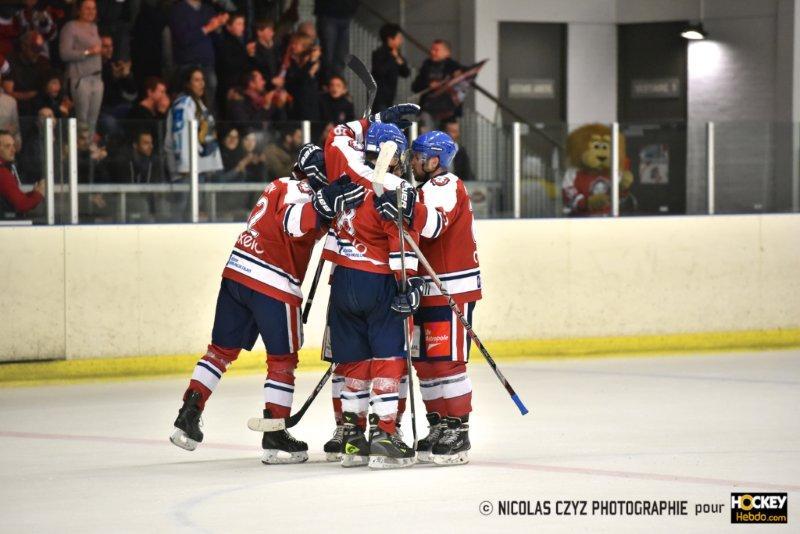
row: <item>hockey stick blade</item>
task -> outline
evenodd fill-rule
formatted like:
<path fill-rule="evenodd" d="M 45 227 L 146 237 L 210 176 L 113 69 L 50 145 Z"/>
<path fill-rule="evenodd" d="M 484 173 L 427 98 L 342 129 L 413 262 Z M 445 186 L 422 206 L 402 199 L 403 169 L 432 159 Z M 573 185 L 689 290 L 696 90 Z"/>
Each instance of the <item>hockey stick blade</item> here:
<path fill-rule="evenodd" d="M 380 151 L 376 161 L 371 181 L 373 185 L 374 192 L 378 195 L 383 195 L 384 186 L 384 178 L 388 170 L 391 163 L 397 152 L 397 144 L 393 141 L 386 141 L 380 145 Z"/>
<path fill-rule="evenodd" d="M 258 432 L 270 432 L 282 430 L 291 427 L 288 423 L 290 418 L 271 419 L 261 418 L 250 418 L 247 423 L 248 429 Z"/>
<path fill-rule="evenodd" d="M 372 107 L 377 91 L 377 84 L 364 63 L 356 56 L 351 54 L 348 57 L 346 62 L 348 66 L 361 81 L 365 85 L 367 100 L 366 107 L 362 118 L 366 118 L 371 114 Z"/>

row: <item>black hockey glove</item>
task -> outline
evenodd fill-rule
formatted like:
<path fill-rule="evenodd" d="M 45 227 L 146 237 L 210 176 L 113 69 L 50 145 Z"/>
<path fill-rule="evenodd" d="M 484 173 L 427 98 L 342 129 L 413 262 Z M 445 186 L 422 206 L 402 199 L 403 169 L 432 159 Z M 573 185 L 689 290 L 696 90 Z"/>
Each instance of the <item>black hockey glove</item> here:
<path fill-rule="evenodd" d="M 329 185 L 325 186 L 315 193 L 311 200 L 312 206 L 322 219 L 329 221 L 334 219 L 338 213 L 346 210 L 358 208 L 363 201 L 366 191 L 364 187 L 351 182 L 349 177 L 344 176 Z"/>
<path fill-rule="evenodd" d="M 390 107 L 380 113 L 374 114 L 369 117 L 370 122 L 379 122 L 395 124 L 402 130 L 408 128 L 411 124 L 410 120 L 403 118 L 403 116 L 408 115 L 416 116 L 420 113 L 421 109 L 419 105 L 410 103 L 405 103 Z"/>
<path fill-rule="evenodd" d="M 423 278 L 414 276 L 407 279 L 406 290 L 404 293 L 398 287 L 398 293 L 394 298 L 391 305 L 391 309 L 404 317 L 407 317 L 414 314 L 420 306 L 422 294 L 422 288 L 427 284 Z"/>
<path fill-rule="evenodd" d="M 396 190 L 385 190 L 381 196 L 374 197 L 374 201 L 376 209 L 385 220 L 396 221 L 398 213 L 397 204 L 397 194 Z M 415 189 L 407 182 L 403 182 L 402 199 L 402 211 L 405 222 L 410 225 L 412 224 L 414 208 L 416 201 L 417 194 Z"/>

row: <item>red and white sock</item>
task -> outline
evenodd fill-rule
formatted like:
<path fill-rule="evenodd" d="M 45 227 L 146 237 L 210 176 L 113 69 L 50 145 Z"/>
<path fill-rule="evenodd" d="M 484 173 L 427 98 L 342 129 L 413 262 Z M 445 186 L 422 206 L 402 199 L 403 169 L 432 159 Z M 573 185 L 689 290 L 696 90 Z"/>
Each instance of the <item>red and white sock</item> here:
<path fill-rule="evenodd" d="M 295 378 L 294 374 L 298 361 L 297 352 L 289 354 L 279 355 L 267 355 L 267 376 L 264 386 L 264 394 L 265 408 L 269 410 L 272 418 L 284 418 L 290 415 L 293 398 Z"/>
<path fill-rule="evenodd" d="M 223 375 L 231 364 L 237 359 L 241 349 L 239 348 L 225 348 L 210 344 L 205 355 L 197 362 L 191 378 L 189 386 L 184 395 L 184 401 L 191 390 L 201 393 L 201 401 L 199 405 L 200 410 L 204 408 L 206 402 L 217 386 Z"/>
<path fill-rule="evenodd" d="M 345 381 L 344 376 L 333 372 L 331 386 L 332 400 L 332 406 L 336 425 L 342 425 L 342 406 L 341 393 L 344 387 Z"/>

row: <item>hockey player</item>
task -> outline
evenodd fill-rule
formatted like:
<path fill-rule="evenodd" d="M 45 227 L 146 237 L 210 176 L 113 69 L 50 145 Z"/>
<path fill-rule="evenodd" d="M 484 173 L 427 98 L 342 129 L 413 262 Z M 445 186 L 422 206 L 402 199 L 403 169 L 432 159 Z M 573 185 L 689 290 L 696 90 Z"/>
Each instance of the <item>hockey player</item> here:
<path fill-rule="evenodd" d="M 440 131 L 432 131 L 422 135 L 412 143 L 412 170 L 419 184 L 417 202 L 413 197 L 403 206 L 404 216 L 412 227 L 420 232 L 420 249 L 470 322 L 476 302 L 481 298 L 481 283 L 474 228 L 474 220 L 469 195 L 462 181 L 450 171 L 458 147 L 448 135 Z M 414 316 L 414 347 L 418 347 L 418 354 L 412 354 L 430 427 L 429 435 L 418 442 L 417 455 L 420 462 L 450 465 L 467 463 L 469 450 L 468 423 L 471 408 L 472 387 L 466 369 L 471 342 L 461 323 L 429 276 L 422 276 L 426 281 L 421 307 Z M 397 213 L 396 196 L 389 190 L 379 199 L 379 210 L 386 219 L 394 219 Z"/>
<path fill-rule="evenodd" d="M 260 333 L 267 351 L 267 377 L 264 385 L 265 417 L 283 418 L 290 415 L 294 386 L 294 373 L 303 339 L 300 307 L 302 299 L 301 286 L 315 241 L 325 233 L 320 224 L 334 217 L 333 209 L 353 209 L 363 201 L 366 188 L 343 179 L 328 185 L 322 148 L 310 144 L 303 146 L 291 177 L 280 178 L 267 185 L 250 214 L 245 231 L 239 235 L 222 275 L 211 342 L 206 353 L 197 363 L 175 423 L 175 431 L 170 439 L 175 445 L 193 451 L 204 437 L 198 425 L 205 404 L 229 366 L 235 361 L 242 349 L 251 350 Z M 297 463 L 307 460 L 307 445 L 283 430 L 263 433 L 263 463 Z M 314 209 L 302 209 L 307 205 Z"/>
<path fill-rule="evenodd" d="M 374 195 L 370 180 L 374 172 L 371 164 L 385 141 L 394 141 L 399 149 L 389 169 L 399 169 L 399 157 L 407 145 L 407 140 L 395 123 L 403 121 L 402 115 L 420 111 L 416 105 L 400 105 L 386 110 L 377 116 L 337 126 L 329 135 L 325 148 L 326 166 L 331 176 L 346 175 L 354 182 L 368 188 L 364 203 L 359 207 L 339 214 L 328 231 L 323 257 L 336 265 L 332 272 L 330 310 L 328 321 L 332 356 L 341 385 L 342 433 L 342 466 L 349 467 L 369 464 L 371 468 L 392 468 L 413 466 L 415 453 L 397 434 L 396 420 L 399 385 L 405 369 L 405 340 L 403 322 L 419 305 L 422 279 L 411 277 L 405 293 L 400 291 L 398 282 L 401 268 L 399 235 L 396 223 L 382 219 L 371 199 Z M 412 187 L 397 176 L 386 174 L 385 188 L 394 188 L 401 185 L 408 191 Z M 416 255 L 406 251 L 405 261 L 408 274 L 413 275 L 417 267 Z M 368 409 L 371 404 L 369 441 L 365 435 Z"/>

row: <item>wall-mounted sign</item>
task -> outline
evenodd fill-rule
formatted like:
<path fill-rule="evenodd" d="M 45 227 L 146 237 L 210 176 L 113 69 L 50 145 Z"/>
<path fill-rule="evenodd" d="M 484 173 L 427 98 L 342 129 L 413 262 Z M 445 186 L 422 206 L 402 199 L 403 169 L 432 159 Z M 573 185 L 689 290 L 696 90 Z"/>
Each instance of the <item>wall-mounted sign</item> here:
<path fill-rule="evenodd" d="M 556 97 L 555 80 L 551 79 L 510 78 L 508 81 L 508 94 L 509 98 L 533 99 L 552 99 Z"/>
<path fill-rule="evenodd" d="M 676 77 L 670 77 L 668 78 L 659 78 L 633 79 L 631 82 L 631 98 L 644 99 L 677 98 L 680 97 L 681 88 L 680 79 Z"/>

